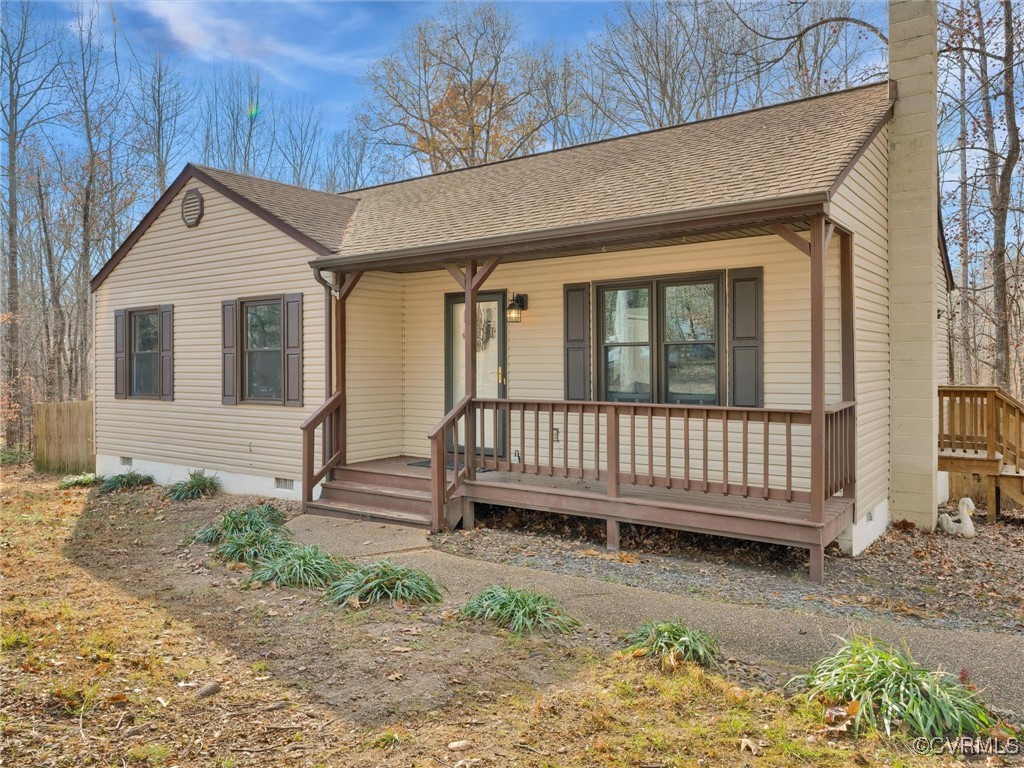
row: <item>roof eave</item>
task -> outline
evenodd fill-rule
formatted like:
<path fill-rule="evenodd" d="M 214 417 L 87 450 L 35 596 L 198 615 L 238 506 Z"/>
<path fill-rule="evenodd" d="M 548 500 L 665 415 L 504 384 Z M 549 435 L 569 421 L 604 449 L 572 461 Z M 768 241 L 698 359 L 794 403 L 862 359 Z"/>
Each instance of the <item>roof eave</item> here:
<path fill-rule="evenodd" d="M 510 255 L 530 246 L 552 248 L 561 245 L 581 244 L 603 237 L 635 235 L 639 238 L 652 232 L 672 230 L 677 235 L 718 230 L 759 222 L 793 220 L 815 215 L 828 214 L 828 191 L 815 191 L 715 206 L 695 208 L 648 216 L 619 219 L 454 242 L 433 244 L 373 253 L 323 257 L 309 262 L 311 268 L 327 270 L 383 269 L 435 262 L 441 263 L 470 255 L 481 257 Z"/>

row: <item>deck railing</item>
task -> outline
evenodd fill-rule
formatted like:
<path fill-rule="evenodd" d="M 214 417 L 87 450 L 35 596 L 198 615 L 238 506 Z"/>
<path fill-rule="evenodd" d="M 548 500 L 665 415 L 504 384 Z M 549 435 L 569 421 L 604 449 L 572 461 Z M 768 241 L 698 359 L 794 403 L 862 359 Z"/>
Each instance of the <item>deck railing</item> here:
<path fill-rule="evenodd" d="M 1019 472 L 1024 472 L 1024 404 L 997 387 L 963 386 L 940 386 L 939 391 L 939 450 L 956 454 L 973 454 L 990 461 L 996 461 Z"/>
<path fill-rule="evenodd" d="M 444 506 L 465 479 L 484 469 L 535 476 L 604 481 L 608 496 L 618 496 L 621 484 L 801 502 L 810 501 L 811 412 L 807 409 L 778 409 L 633 403 L 477 398 L 460 402 L 430 434 L 436 522 L 440 523 Z M 855 479 L 855 403 L 844 402 L 826 408 L 825 498 L 852 490 Z M 443 475 L 438 468 L 450 465 L 451 472 Z"/>

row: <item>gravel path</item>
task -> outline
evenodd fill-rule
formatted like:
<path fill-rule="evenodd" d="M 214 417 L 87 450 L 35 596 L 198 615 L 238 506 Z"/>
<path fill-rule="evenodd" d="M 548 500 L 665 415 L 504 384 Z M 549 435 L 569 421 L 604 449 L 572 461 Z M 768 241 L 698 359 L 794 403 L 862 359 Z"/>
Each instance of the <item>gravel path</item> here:
<path fill-rule="evenodd" d="M 934 628 L 965 629 L 1024 635 L 1024 512 L 1004 513 L 995 525 L 985 524 L 983 511 L 976 516 L 977 537 L 970 540 L 895 526 L 858 558 L 844 556 L 834 545 L 827 551 L 825 584 L 815 585 L 806 579 L 806 552 L 797 549 L 638 526 L 623 526 L 621 551 L 613 554 L 604 549 L 604 524 L 600 521 L 528 511 L 480 506 L 477 513 L 477 529 L 432 536 L 432 545 L 443 551 L 484 560 L 728 602 L 812 611 L 858 621 L 878 617 Z"/>

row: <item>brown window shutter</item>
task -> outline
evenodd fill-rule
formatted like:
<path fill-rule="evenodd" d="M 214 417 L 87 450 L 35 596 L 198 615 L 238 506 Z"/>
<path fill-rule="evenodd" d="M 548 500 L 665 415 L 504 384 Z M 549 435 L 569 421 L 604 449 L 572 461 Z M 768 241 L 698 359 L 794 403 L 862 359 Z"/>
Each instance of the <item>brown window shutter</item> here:
<path fill-rule="evenodd" d="M 222 403 L 230 406 L 238 403 L 238 346 L 239 342 L 238 323 L 238 306 L 236 300 L 224 300 L 222 304 Z"/>
<path fill-rule="evenodd" d="M 115 310 L 114 317 L 115 326 L 114 331 L 115 364 L 114 369 L 114 397 L 120 399 L 126 398 L 128 377 L 127 364 L 127 310 Z"/>
<path fill-rule="evenodd" d="M 737 407 L 762 408 L 764 403 L 763 368 L 763 268 L 758 268 L 730 270 L 728 274 L 729 283 L 730 405 Z"/>
<path fill-rule="evenodd" d="M 303 403 L 303 374 L 302 325 L 303 319 L 302 304 L 303 294 L 286 294 L 283 299 L 284 305 L 284 341 L 285 405 L 302 407 Z"/>
<path fill-rule="evenodd" d="M 564 285 L 564 359 L 565 399 L 570 400 L 588 400 L 590 396 L 590 337 L 590 285 L 586 283 Z"/>
<path fill-rule="evenodd" d="M 173 334 L 173 305 L 160 305 L 159 310 L 159 348 L 160 352 L 159 371 L 159 382 L 160 400 L 174 400 L 174 394 L 173 351 L 174 347 Z"/>

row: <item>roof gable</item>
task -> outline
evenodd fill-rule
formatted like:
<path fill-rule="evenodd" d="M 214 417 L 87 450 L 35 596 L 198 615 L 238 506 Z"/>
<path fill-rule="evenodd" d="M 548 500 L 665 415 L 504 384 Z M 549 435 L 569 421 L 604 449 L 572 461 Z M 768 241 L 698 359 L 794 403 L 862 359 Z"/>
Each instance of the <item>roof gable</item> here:
<path fill-rule="evenodd" d="M 92 279 L 90 285 L 92 292 L 98 288 L 190 180 L 195 179 L 205 184 L 302 244 L 319 256 L 328 256 L 336 252 L 341 243 L 341 233 L 356 206 L 356 202 L 337 195 L 210 168 L 188 164 L 157 201 L 132 232 Z"/>

